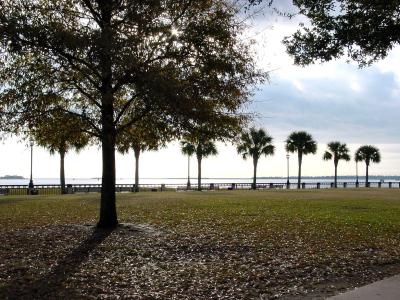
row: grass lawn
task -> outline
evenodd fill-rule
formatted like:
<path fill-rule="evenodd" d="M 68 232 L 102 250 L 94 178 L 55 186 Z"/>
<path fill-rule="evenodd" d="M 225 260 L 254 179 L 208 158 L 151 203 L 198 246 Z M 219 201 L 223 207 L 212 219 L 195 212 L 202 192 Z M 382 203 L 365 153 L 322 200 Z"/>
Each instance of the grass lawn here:
<path fill-rule="evenodd" d="M 360 285 L 400 272 L 400 189 L 340 189 L 336 190 L 219 191 L 195 192 L 144 192 L 136 194 L 118 194 L 119 222 L 126 224 L 113 231 L 95 231 L 92 225 L 96 223 L 99 207 L 99 194 L 88 194 L 41 196 L 14 196 L 0 197 L 0 298 L 53 299 L 115 299 L 119 297 L 135 299 L 268 299 L 272 298 L 293 299 L 323 298 L 354 286 Z"/>

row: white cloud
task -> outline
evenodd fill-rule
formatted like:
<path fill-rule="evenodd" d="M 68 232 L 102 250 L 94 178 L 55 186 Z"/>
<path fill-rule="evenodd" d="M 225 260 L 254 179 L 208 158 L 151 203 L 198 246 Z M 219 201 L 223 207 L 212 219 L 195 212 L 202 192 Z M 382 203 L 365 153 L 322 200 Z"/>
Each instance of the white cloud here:
<path fill-rule="evenodd" d="M 400 60 L 400 47 L 395 47 L 389 54 L 387 58 L 376 63 L 375 65 L 381 72 L 386 73 L 392 73 L 394 74 L 396 79 L 400 87 L 400 69 L 398 68 L 398 64 Z"/>
<path fill-rule="evenodd" d="M 299 90 L 299 91 L 304 93 L 305 91 L 305 89 L 303 85 L 300 81 L 295 79 L 296 80 L 292 80 L 292 84 L 294 85 L 297 90 Z"/>
<path fill-rule="evenodd" d="M 353 82 L 350 82 L 350 86 L 351 90 L 353 90 L 355 92 L 360 92 L 362 89 L 361 84 L 360 86 L 359 82 L 355 81 L 351 81 Z"/>

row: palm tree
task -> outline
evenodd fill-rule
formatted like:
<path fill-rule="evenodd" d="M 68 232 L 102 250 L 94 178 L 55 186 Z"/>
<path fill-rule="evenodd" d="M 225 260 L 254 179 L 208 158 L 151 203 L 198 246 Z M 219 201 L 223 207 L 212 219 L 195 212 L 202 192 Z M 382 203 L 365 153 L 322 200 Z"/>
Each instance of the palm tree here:
<path fill-rule="evenodd" d="M 198 164 L 198 191 L 201 191 L 201 176 L 202 171 L 201 166 L 202 159 L 212 155 L 217 155 L 218 153 L 215 143 L 212 141 L 199 141 L 196 143 L 192 143 L 189 141 L 183 140 L 185 141 L 181 141 L 182 148 L 181 148 L 183 153 L 190 155 L 187 152 L 185 153 L 183 149 L 184 148 L 190 149 L 194 149 L 195 151 Z"/>
<path fill-rule="evenodd" d="M 72 149 L 78 152 L 86 146 L 89 142 L 89 137 L 81 130 L 84 128 L 84 124 L 79 119 L 72 116 L 70 114 L 59 111 L 54 111 L 46 115 L 42 115 L 39 121 L 30 130 L 29 134 L 31 139 L 35 141 L 40 146 L 47 148 L 52 156 L 57 152 L 60 156 L 60 179 L 61 193 L 66 194 L 65 171 L 65 157 L 68 151 Z"/>
<path fill-rule="evenodd" d="M 134 192 L 138 192 L 140 191 L 139 186 L 139 162 L 140 154 L 145 151 L 147 151 L 154 150 L 154 151 L 158 150 L 158 145 L 153 145 L 147 144 L 143 142 L 137 141 L 132 140 L 132 142 L 130 146 L 134 153 L 135 161 L 135 179 Z M 128 152 L 130 150 L 126 149 L 126 150 L 120 147 L 119 150 L 122 153 Z"/>
<path fill-rule="evenodd" d="M 350 160 L 350 155 L 348 154 L 349 150 L 346 144 L 342 144 L 338 141 L 334 141 L 327 144 L 328 150 L 324 152 L 323 159 L 325 160 L 329 160 L 333 159 L 334 165 L 335 176 L 334 179 L 334 187 L 337 188 L 337 169 L 339 160 L 343 160 L 348 161 Z"/>
<path fill-rule="evenodd" d="M 194 145 L 186 141 L 182 141 L 180 142 L 181 146 L 181 153 L 188 156 L 188 174 L 187 189 L 190 189 L 191 184 L 190 181 L 190 159 L 192 155 L 196 152 L 196 149 Z"/>
<path fill-rule="evenodd" d="M 310 134 L 304 131 L 300 131 L 296 132 L 292 132 L 289 136 L 286 141 L 286 151 L 291 153 L 298 152 L 298 183 L 297 185 L 300 189 L 301 179 L 301 171 L 302 159 L 303 155 L 311 154 L 315 154 L 317 150 L 317 145 Z"/>
<path fill-rule="evenodd" d="M 201 191 L 201 176 L 202 178 L 201 171 L 202 171 L 201 166 L 202 159 L 212 155 L 217 155 L 218 153 L 215 143 L 212 141 L 208 141 L 197 144 L 197 148 L 196 151 L 196 155 L 198 163 L 198 190 Z"/>
<path fill-rule="evenodd" d="M 241 137 L 241 141 L 237 148 L 238 153 L 246 160 L 249 155 L 253 158 L 253 178 L 252 189 L 256 189 L 257 166 L 259 158 L 263 155 L 273 155 L 274 153 L 275 147 L 272 143 L 273 138 L 269 135 L 262 129 L 256 130 L 253 126 L 248 132 L 244 132 Z"/>
<path fill-rule="evenodd" d="M 381 161 L 381 157 L 379 149 L 373 146 L 369 145 L 366 145 L 362 146 L 356 151 L 355 156 L 355 161 L 357 162 L 361 161 L 365 161 L 366 165 L 366 187 L 369 187 L 368 176 L 369 166 L 371 162 L 378 163 Z"/>
<path fill-rule="evenodd" d="M 138 127 L 133 127 L 127 130 L 122 134 L 121 133 L 117 141 L 117 150 L 123 154 L 128 153 L 132 149 L 134 153 L 135 161 L 135 177 L 134 192 L 140 192 L 139 183 L 139 164 L 140 154 L 145 151 L 156 151 L 165 145 L 165 141 L 160 138 L 162 135 L 157 128 L 152 128 L 152 130 L 148 130 L 145 126 L 136 126 Z"/>

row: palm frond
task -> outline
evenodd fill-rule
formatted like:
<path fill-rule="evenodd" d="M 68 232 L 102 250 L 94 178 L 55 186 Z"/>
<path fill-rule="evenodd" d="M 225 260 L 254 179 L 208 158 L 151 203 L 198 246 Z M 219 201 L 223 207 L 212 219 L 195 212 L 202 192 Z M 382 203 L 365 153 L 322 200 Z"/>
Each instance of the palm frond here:
<path fill-rule="evenodd" d="M 363 146 L 362 146 L 358 149 L 357 150 L 355 154 L 355 160 L 358 161 L 364 161 L 368 164 L 371 161 L 375 163 L 379 163 L 381 161 L 381 157 L 379 149 L 377 147 L 370 145 L 365 145 Z"/>
<path fill-rule="evenodd" d="M 181 152 L 186 155 L 191 156 L 196 152 L 196 146 L 193 144 L 187 141 L 184 140 L 180 142 L 181 148 Z"/>
<path fill-rule="evenodd" d="M 309 153 L 315 154 L 317 150 L 317 143 L 315 142 L 310 134 L 304 131 L 300 131 L 296 132 L 292 132 L 287 139 L 285 144 L 285 148 L 287 152 L 291 152 L 291 153 L 300 151 L 305 154 L 311 154 Z"/>
<path fill-rule="evenodd" d="M 249 156 L 253 156 L 253 159 L 258 159 L 262 155 L 273 155 L 275 148 L 272 144 L 273 139 L 263 128 L 257 129 L 253 127 L 246 132 L 242 134 L 240 143 L 238 144 L 237 149 L 238 153 L 245 159 Z"/>
<path fill-rule="evenodd" d="M 331 160 L 333 156 L 330 152 L 326 151 L 323 156 L 323 160 Z"/>

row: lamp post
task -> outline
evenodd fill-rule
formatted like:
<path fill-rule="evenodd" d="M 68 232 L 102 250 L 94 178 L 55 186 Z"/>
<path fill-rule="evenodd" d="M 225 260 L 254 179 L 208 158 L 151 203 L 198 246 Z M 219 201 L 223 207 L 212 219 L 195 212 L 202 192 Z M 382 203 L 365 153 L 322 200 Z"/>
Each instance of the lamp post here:
<path fill-rule="evenodd" d="M 30 172 L 30 179 L 28 187 L 30 192 L 32 191 L 34 187 L 33 180 L 33 148 L 34 144 L 33 140 L 30 140 L 31 153 L 31 157 Z"/>
<path fill-rule="evenodd" d="M 359 185 L 358 172 L 358 161 L 356 161 L 356 187 L 360 186 Z"/>
<path fill-rule="evenodd" d="M 191 186 L 190 179 L 190 155 L 188 155 L 188 174 L 187 189 L 189 190 Z"/>
<path fill-rule="evenodd" d="M 289 160 L 290 156 L 287 152 L 286 159 L 287 157 L 287 186 L 289 189 L 290 184 L 289 177 Z"/>

